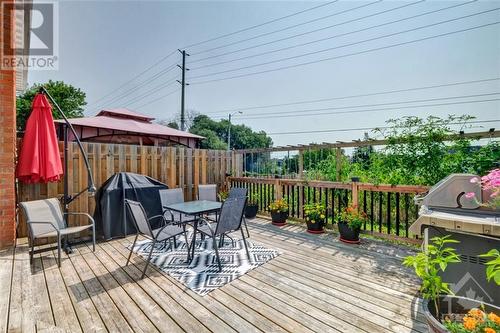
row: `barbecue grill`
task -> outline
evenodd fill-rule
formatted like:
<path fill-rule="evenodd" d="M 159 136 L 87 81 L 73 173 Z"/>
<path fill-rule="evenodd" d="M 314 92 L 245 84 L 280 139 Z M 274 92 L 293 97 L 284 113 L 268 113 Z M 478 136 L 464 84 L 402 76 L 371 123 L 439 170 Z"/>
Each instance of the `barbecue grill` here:
<path fill-rule="evenodd" d="M 495 248 L 500 250 L 500 211 L 486 208 L 481 205 L 482 201 L 481 185 L 477 183 L 471 183 L 471 179 L 478 176 L 470 174 L 452 174 L 439 182 L 429 190 L 425 196 L 417 197 L 415 201 L 421 206 L 418 219 L 411 225 L 409 231 L 416 235 L 423 235 L 424 239 L 423 246 L 427 247 L 430 239 L 437 236 L 449 235 L 460 243 L 453 245 L 461 259 L 460 263 L 449 265 L 445 272 L 441 274 L 443 281 L 448 282 L 456 295 L 466 297 L 500 306 L 500 287 L 496 285 L 494 281 L 487 282 L 485 272 L 487 259 L 478 256 Z M 469 192 L 473 192 L 478 200 L 468 199 L 464 196 Z"/>

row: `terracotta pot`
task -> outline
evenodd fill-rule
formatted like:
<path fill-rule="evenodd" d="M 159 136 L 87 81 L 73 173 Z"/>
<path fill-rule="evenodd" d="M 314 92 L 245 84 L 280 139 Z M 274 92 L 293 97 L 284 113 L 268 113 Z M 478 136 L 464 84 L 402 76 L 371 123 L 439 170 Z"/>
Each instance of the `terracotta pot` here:
<path fill-rule="evenodd" d="M 348 224 L 344 222 L 338 222 L 338 227 L 340 235 L 340 240 L 346 243 L 357 244 L 360 242 L 359 236 L 360 232 L 360 228 L 354 230 L 350 228 Z"/>
<path fill-rule="evenodd" d="M 457 296 L 448 295 L 440 297 L 440 310 L 442 314 L 455 314 L 462 315 L 467 313 L 471 308 L 479 308 L 484 304 L 484 310 L 488 313 L 493 312 L 500 315 L 500 308 L 491 304 L 486 303 L 482 303 L 473 299 Z M 441 322 L 437 319 L 436 319 L 434 303 L 424 299 L 423 306 L 423 310 L 428 326 L 429 332 L 436 333 L 447 333 L 449 332 Z"/>
<path fill-rule="evenodd" d="M 271 211 L 272 224 L 279 226 L 282 226 L 286 224 L 286 221 L 288 217 L 288 212 L 275 212 Z"/>
<path fill-rule="evenodd" d="M 315 223 L 311 223 L 310 221 L 306 221 L 307 227 L 307 232 L 314 234 L 317 234 L 324 233 L 324 228 L 325 220 L 318 220 L 320 221 L 315 221 Z"/>

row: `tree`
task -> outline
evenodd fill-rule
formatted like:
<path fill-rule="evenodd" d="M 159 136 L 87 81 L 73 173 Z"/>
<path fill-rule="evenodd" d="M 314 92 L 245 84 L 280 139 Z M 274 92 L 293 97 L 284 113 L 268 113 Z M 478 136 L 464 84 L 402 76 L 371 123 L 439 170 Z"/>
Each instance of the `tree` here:
<path fill-rule="evenodd" d="M 17 131 L 23 131 L 25 127 L 27 119 L 31 112 L 32 101 L 41 86 L 44 86 L 45 88 L 54 99 L 68 118 L 83 117 L 83 107 L 87 104 L 85 100 L 86 94 L 80 89 L 65 83 L 62 81 L 54 81 L 50 80 L 44 84 L 35 84 L 25 91 L 22 95 L 18 96 L 16 102 L 17 124 Z M 63 117 L 53 105 L 52 110 L 54 119 L 60 119 Z"/>
<path fill-rule="evenodd" d="M 158 121 L 159 124 L 170 127 L 171 128 L 177 129 L 179 130 L 181 126 L 180 125 L 181 116 L 180 112 L 173 117 L 167 120 L 162 120 Z M 194 120 L 200 113 L 195 110 L 189 109 L 185 111 L 185 122 L 186 130 L 190 130 L 189 129 L 192 125 Z"/>
<path fill-rule="evenodd" d="M 202 142 L 202 148 L 215 149 L 223 149 L 222 145 L 227 149 L 227 137 L 229 124 L 228 120 L 215 121 L 205 115 L 197 115 L 193 120 L 192 124 L 189 130 L 191 133 L 211 138 L 205 143 Z M 237 125 L 231 124 L 231 149 L 237 149 L 260 148 L 269 148 L 272 144 L 272 140 L 264 131 L 254 132 L 250 127 L 243 125 Z"/>

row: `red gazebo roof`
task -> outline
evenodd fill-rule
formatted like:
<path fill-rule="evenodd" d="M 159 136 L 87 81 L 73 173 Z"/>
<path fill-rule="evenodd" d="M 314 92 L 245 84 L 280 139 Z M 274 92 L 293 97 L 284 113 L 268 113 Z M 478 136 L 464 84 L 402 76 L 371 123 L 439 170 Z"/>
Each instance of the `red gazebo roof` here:
<path fill-rule="evenodd" d="M 70 123 L 74 126 L 97 128 L 140 134 L 155 136 L 182 137 L 183 138 L 204 139 L 204 137 L 187 132 L 182 131 L 151 122 L 156 119 L 127 109 L 104 109 L 95 116 L 93 117 L 73 118 L 69 119 Z M 54 120 L 58 123 L 64 123 L 64 120 Z"/>

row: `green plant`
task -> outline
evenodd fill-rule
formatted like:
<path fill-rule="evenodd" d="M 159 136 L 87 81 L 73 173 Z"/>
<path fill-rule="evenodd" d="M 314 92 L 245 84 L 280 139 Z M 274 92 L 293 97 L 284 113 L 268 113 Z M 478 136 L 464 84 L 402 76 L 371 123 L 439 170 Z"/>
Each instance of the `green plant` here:
<path fill-rule="evenodd" d="M 450 333 L 495 333 L 500 332 L 500 317 L 492 312 L 488 314 L 482 309 L 474 308 L 469 311 L 463 318 L 461 322 L 454 321 L 448 320 L 450 319 L 445 320 L 444 325 Z"/>
<path fill-rule="evenodd" d="M 460 242 L 450 238 L 450 234 L 442 237 L 435 237 L 431 239 L 432 243 L 427 246 L 427 250 L 422 251 L 415 255 L 406 257 L 403 262 L 404 266 L 413 267 L 417 276 L 422 279 L 422 284 L 420 290 L 422 297 L 434 303 L 436 317 L 439 318 L 439 296 L 444 293 L 449 294 L 453 294 L 449 287 L 448 283 L 442 281 L 439 272 L 444 272 L 449 264 L 460 262 L 460 259 L 454 248 L 447 245 Z"/>
<path fill-rule="evenodd" d="M 320 204 L 308 204 L 304 206 L 304 212 L 306 217 L 306 221 L 313 223 L 320 221 L 325 221 L 325 217 L 326 210 L 324 205 Z"/>
<path fill-rule="evenodd" d="M 486 270 L 487 280 L 489 281 L 493 279 L 494 282 L 498 285 L 500 285 L 500 251 L 497 249 L 493 249 L 491 250 L 485 254 L 481 254 L 480 257 L 492 258 L 491 260 L 486 263 Z"/>
<path fill-rule="evenodd" d="M 273 213 L 281 213 L 288 212 L 288 206 L 287 202 L 283 199 L 280 199 L 276 200 L 269 205 L 269 210 Z"/>
<path fill-rule="evenodd" d="M 367 221 L 367 216 L 365 212 L 359 212 L 357 208 L 353 206 L 349 206 L 344 208 L 341 213 L 335 215 L 335 222 L 340 223 L 347 223 L 349 227 L 353 230 L 360 229 L 363 224 Z"/>
<path fill-rule="evenodd" d="M 260 199 L 257 193 L 253 193 L 249 195 L 249 198 L 247 204 L 250 205 L 259 205 Z"/>
<path fill-rule="evenodd" d="M 229 192 L 227 191 L 220 191 L 218 194 L 218 198 L 220 202 L 221 202 L 225 201 L 228 197 L 229 196 Z"/>

